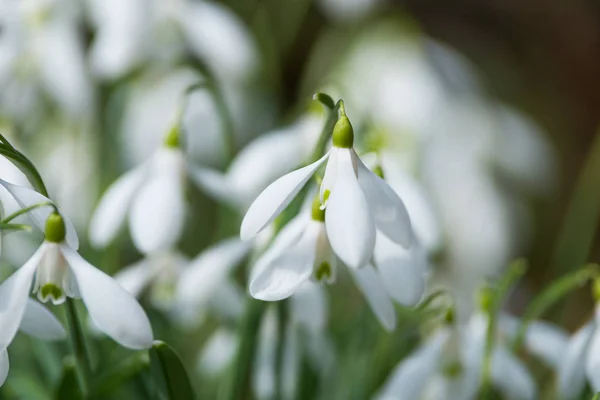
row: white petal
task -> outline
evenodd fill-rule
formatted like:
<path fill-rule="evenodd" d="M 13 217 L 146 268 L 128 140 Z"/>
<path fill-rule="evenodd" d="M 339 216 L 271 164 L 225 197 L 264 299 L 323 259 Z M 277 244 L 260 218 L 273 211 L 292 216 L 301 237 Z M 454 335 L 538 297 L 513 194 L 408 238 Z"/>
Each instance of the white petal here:
<path fill-rule="evenodd" d="M 96 247 L 104 247 L 110 243 L 124 224 L 129 207 L 136 193 L 146 176 L 147 170 L 145 166 L 132 170 L 123 175 L 110 186 L 104 194 L 99 203 L 91 219 L 89 232 L 92 245 Z"/>
<path fill-rule="evenodd" d="M 594 392 L 600 392 L 600 332 L 596 331 L 592 338 L 587 352 L 586 371 L 588 381 Z"/>
<path fill-rule="evenodd" d="M 202 350 L 199 361 L 199 366 L 200 370 L 211 377 L 215 377 L 225 370 L 232 362 L 237 351 L 238 345 L 237 335 L 229 330 L 222 328 L 220 328 L 208 339 Z"/>
<path fill-rule="evenodd" d="M 266 301 L 276 301 L 281 300 L 290 296 L 305 282 L 310 278 L 314 265 L 316 253 L 316 245 L 318 236 L 323 233 L 324 228 L 322 223 L 315 221 L 310 221 L 306 227 L 305 231 L 300 238 L 277 257 L 271 260 L 265 268 L 259 273 L 253 276 L 249 286 L 250 294 L 255 298 Z"/>
<path fill-rule="evenodd" d="M 46 247 L 44 243 L 31 258 L 19 269 L 0 285 L 0 327 L 0 348 L 6 348 L 10 344 L 16 333 L 20 325 L 24 315 L 32 284 L 33 278 Z"/>
<path fill-rule="evenodd" d="M 0 386 L 2 386 L 6 380 L 9 370 L 9 358 L 6 349 L 0 349 Z"/>
<path fill-rule="evenodd" d="M 23 318 L 19 330 L 40 339 L 48 341 L 62 340 L 66 337 L 66 333 L 60 321 L 45 307 L 40 303 L 32 299 L 28 299 Z"/>
<path fill-rule="evenodd" d="M 316 334 L 324 331 L 327 320 L 327 300 L 323 286 L 307 281 L 299 288 L 291 298 L 290 311 L 292 319 L 301 326 Z"/>
<path fill-rule="evenodd" d="M 357 156 L 358 182 L 366 198 L 373 215 L 376 227 L 393 241 L 400 244 L 406 248 L 410 247 L 412 238 L 410 218 L 405 206 L 400 198 L 386 182 L 366 167 Z"/>
<path fill-rule="evenodd" d="M 346 149 L 337 149 L 338 168 L 336 181 L 328 200 L 325 217 L 327 233 L 332 247 L 338 257 L 348 266 L 354 268 L 360 268 L 367 264 L 371 258 L 375 244 L 375 224 L 366 199 L 354 173 L 351 151 Z"/>
<path fill-rule="evenodd" d="M 144 349 L 152 346 L 153 336 L 149 320 L 139 303 L 123 288 L 112 278 L 90 264 L 81 257 L 78 253 L 66 246 L 62 245 L 61 250 L 76 278 L 82 299 L 87 308 L 93 322 L 106 334 L 125 347 L 133 349 Z"/>
<path fill-rule="evenodd" d="M 135 297 L 138 297 L 142 291 L 149 283 L 153 276 L 150 263 L 152 262 L 145 258 L 140 261 L 124 268 L 114 275 L 114 278 L 117 282 L 122 287 Z"/>
<path fill-rule="evenodd" d="M 393 242 L 378 231 L 374 253 L 374 259 L 376 267 L 379 271 L 383 282 L 388 292 L 392 298 L 401 304 L 408 306 L 412 306 L 418 303 L 422 296 L 425 290 L 425 273 L 427 266 L 427 257 L 423 250 L 420 246 L 415 244 L 408 250 Z"/>
<path fill-rule="evenodd" d="M 497 387 L 510 398 L 526 400 L 532 400 L 536 398 L 537 388 L 536 390 L 535 382 L 527 369 L 519 359 L 502 346 L 497 345 L 494 350 L 492 362 L 492 380 Z"/>
<path fill-rule="evenodd" d="M 0 185 L 4 186 L 11 194 L 23 209 L 41 203 L 54 202 L 37 192 L 28 188 L 11 184 L 10 183 L 0 179 Z M 52 207 L 39 207 L 28 213 L 35 225 L 44 233 L 46 221 L 49 215 L 54 211 Z M 76 232 L 70 220 L 58 209 L 59 212 L 63 218 L 66 230 L 66 236 L 65 240 L 70 247 L 77 250 L 79 246 L 79 240 Z"/>
<path fill-rule="evenodd" d="M 325 194 L 328 190 L 330 195 L 337 177 L 338 163 L 338 148 L 332 147 L 329 160 L 326 166 L 325 172 L 320 186 L 319 191 L 320 200 L 322 205 L 326 205 Z"/>
<path fill-rule="evenodd" d="M 184 170 L 183 165 L 176 165 L 184 162 L 181 154 L 163 149 L 156 157 L 158 163 L 146 182 L 141 186 L 140 191 L 134 198 L 129 215 L 129 224 L 132 238 L 135 245 L 140 251 L 147 254 L 167 250 L 176 244 L 180 238 L 184 228 L 186 203 L 184 197 Z"/>
<path fill-rule="evenodd" d="M 182 304 L 191 305 L 196 307 L 206 303 L 213 295 L 228 277 L 230 272 L 246 255 L 249 248 L 248 244 L 243 242 L 236 238 L 231 238 L 222 241 L 204 251 L 190 263 L 180 276 L 176 291 L 176 297 L 178 302 Z"/>
<path fill-rule="evenodd" d="M 396 313 L 392 302 L 384 286 L 380 277 L 371 265 L 368 265 L 363 268 L 354 270 L 349 269 L 357 285 L 365 296 L 372 310 L 386 330 L 391 331 L 395 329 L 396 323 Z"/>
<path fill-rule="evenodd" d="M 219 201 L 223 201 L 229 204 L 235 204 L 236 201 L 234 193 L 227 176 L 219 171 L 208 168 L 203 168 L 194 166 L 190 166 L 189 169 L 190 176 L 198 186 L 210 196 Z"/>
<path fill-rule="evenodd" d="M 246 213 L 242 222 L 240 232 L 240 237 L 244 240 L 249 240 L 273 221 L 290 203 L 314 173 L 325 161 L 330 153 L 327 154 L 314 163 L 285 175 L 269 185 L 254 201 Z"/>
<path fill-rule="evenodd" d="M 439 367 L 438 363 L 441 356 L 443 347 L 448 339 L 449 331 L 442 329 L 429 339 L 414 352 L 402 361 L 391 374 L 384 386 L 383 390 L 376 397 L 377 400 L 411 400 L 420 399 L 426 387 L 429 380 Z"/>
<path fill-rule="evenodd" d="M 273 308 L 269 308 L 263 317 L 259 332 L 259 339 L 257 353 L 254 362 L 254 368 L 252 376 L 252 385 L 254 393 L 257 399 L 262 400 L 272 399 L 275 387 L 275 380 L 276 376 L 275 371 L 277 316 Z"/>
<path fill-rule="evenodd" d="M 568 346 L 569 340 L 568 336 L 562 328 L 543 321 L 533 321 L 529 326 L 526 334 L 525 345 L 529 352 L 535 355 L 552 367 L 558 369 L 565 360 L 566 350 Z"/>
<path fill-rule="evenodd" d="M 568 399 L 575 399 L 581 392 L 585 385 L 585 373 L 587 352 L 589 344 L 596 329 L 594 323 L 588 323 L 577 331 L 571 339 L 569 343 L 563 360 L 558 371 L 558 391 L 561 397 Z"/>

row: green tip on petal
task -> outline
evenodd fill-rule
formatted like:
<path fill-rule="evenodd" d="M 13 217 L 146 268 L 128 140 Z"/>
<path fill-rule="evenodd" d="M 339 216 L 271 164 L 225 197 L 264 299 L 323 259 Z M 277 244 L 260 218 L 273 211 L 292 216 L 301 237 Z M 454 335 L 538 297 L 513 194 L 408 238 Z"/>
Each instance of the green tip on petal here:
<path fill-rule="evenodd" d="M 335 125 L 333 131 L 333 146 L 340 148 L 352 148 L 354 140 L 354 133 L 353 128 L 347 116 L 343 115 L 338 119 Z"/>
<path fill-rule="evenodd" d="M 373 169 L 373 173 L 374 173 L 378 176 L 383 179 L 385 179 L 384 177 L 384 173 L 382 167 L 380 165 L 376 165 Z"/>
<path fill-rule="evenodd" d="M 321 205 L 320 200 L 318 196 L 316 196 L 312 204 L 312 219 L 316 221 L 323 222 L 325 221 L 325 210 L 321 209 Z"/>
<path fill-rule="evenodd" d="M 177 125 L 173 126 L 166 136 L 164 141 L 164 145 L 169 148 L 179 148 L 181 144 L 180 136 L 180 128 L 179 124 L 175 124 Z"/>
<path fill-rule="evenodd" d="M 63 242 L 66 236 L 66 229 L 64 221 L 61 215 L 56 212 L 51 213 L 46 221 L 45 230 L 45 236 L 46 240 L 50 242 L 59 243 Z"/>
<path fill-rule="evenodd" d="M 491 313 L 494 300 L 494 290 L 490 285 L 485 285 L 480 288 L 478 295 L 478 303 L 481 310 L 487 313 Z"/>
<path fill-rule="evenodd" d="M 333 271 L 332 270 L 330 263 L 326 261 L 323 261 L 318 267 L 315 272 L 315 276 L 316 280 L 320 282 L 324 281 L 328 281 L 331 279 Z"/>

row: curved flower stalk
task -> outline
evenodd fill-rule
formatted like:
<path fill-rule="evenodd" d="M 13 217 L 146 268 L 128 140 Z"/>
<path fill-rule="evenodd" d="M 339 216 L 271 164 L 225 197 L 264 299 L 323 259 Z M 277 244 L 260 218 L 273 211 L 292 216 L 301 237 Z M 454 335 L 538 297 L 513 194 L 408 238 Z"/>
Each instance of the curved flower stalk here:
<path fill-rule="evenodd" d="M 326 377 L 331 375 L 335 357 L 334 349 L 326 333 L 327 305 L 325 294 L 320 286 L 307 282 L 290 298 L 289 319 L 284 328 L 283 356 L 281 373 L 276 372 L 276 357 L 278 316 L 274 309 L 270 310 L 263 316 L 259 332 L 259 343 L 253 369 L 252 391 L 259 400 L 273 398 L 276 385 L 281 385 L 283 399 L 293 399 L 297 388 L 301 359 L 306 358 L 313 369 L 320 372 L 321 376 Z M 213 376 L 219 375 L 233 362 L 235 350 L 238 345 L 238 338 L 225 327 L 214 333 L 208 340 L 199 357 L 198 366 L 203 373 Z M 279 377 L 281 382 L 275 383 Z"/>
<path fill-rule="evenodd" d="M 30 299 L 26 302 L 23 318 L 18 329 L 22 332 L 39 339 L 46 341 L 56 341 L 66 339 L 66 332 L 61 324 L 51 312 L 35 300 Z M 0 387 L 5 383 L 9 370 L 9 358 L 6 348 L 0 349 Z"/>
<path fill-rule="evenodd" d="M 151 2 L 140 0 L 109 1 L 97 0 L 89 0 L 95 25 L 98 32 L 91 49 L 91 62 L 93 71 L 100 77 L 108 79 L 117 79 L 145 61 L 154 58 L 158 55 L 172 62 L 183 56 L 186 46 L 200 59 L 208 64 L 217 73 L 226 79 L 243 80 L 256 69 L 258 62 L 257 50 L 249 32 L 242 22 L 226 7 L 214 2 L 183 0 L 171 2 Z"/>
<path fill-rule="evenodd" d="M 208 194 L 216 199 L 227 203 L 242 211 L 246 211 L 254 199 L 275 179 L 291 171 L 309 157 L 323 123 L 321 117 L 312 113 L 302 117 L 291 125 L 286 127 L 265 133 L 251 142 L 238 153 L 225 173 L 210 168 L 198 168 L 193 171 L 193 176 L 196 181 Z"/>
<path fill-rule="evenodd" d="M 39 300 L 43 302 L 52 301 L 53 304 L 61 304 L 69 297 L 82 299 L 88 310 L 91 318 L 98 328 L 126 348 L 137 349 L 150 348 L 153 340 L 152 328 L 144 311 L 134 298 L 110 277 L 90 264 L 81 257 L 68 241 L 67 230 L 68 224 L 58 212 L 53 212 L 45 219 L 45 240 L 32 257 L 19 269 L 0 285 L 0 300 L 5 306 L 0 314 L 0 348 L 6 348 L 11 342 L 24 318 L 26 307 L 32 287 Z M 35 209 L 32 213 L 35 221 L 37 211 L 43 209 Z"/>
<path fill-rule="evenodd" d="M 190 166 L 181 147 L 181 136 L 178 124 L 167 135 L 163 144 L 148 161 L 123 175 L 107 189 L 92 217 L 90 225 L 90 240 L 95 247 L 104 247 L 112 241 L 127 219 L 131 236 L 136 247 L 146 255 L 167 250 L 173 247 L 180 238 L 184 228 L 186 209 L 185 192 Z"/>
<path fill-rule="evenodd" d="M 88 113 L 92 102 L 92 89 L 86 71 L 83 46 L 78 37 L 77 26 L 77 11 L 71 2 L 49 1 L 35 1 L 19 2 L 3 1 L 0 5 L 0 23 L 3 27 L 3 33 L 0 39 L 0 51 L 2 55 L 0 62 L 0 86 L 2 90 L 1 102 L 4 110 L 25 122 L 33 115 L 32 111 L 42 111 L 39 102 L 41 92 L 47 93 L 69 117 L 79 120 Z"/>
<path fill-rule="evenodd" d="M 242 240 L 249 240 L 273 221 L 290 203 L 305 185 L 318 168 L 328 161 L 323 180 L 320 186 L 320 202 L 325 211 L 324 218 L 328 239 L 336 255 L 349 267 L 358 268 L 365 266 L 372 257 L 377 229 L 393 241 L 407 248 L 411 242 L 411 234 L 410 219 L 402 201 L 392 189 L 380 178 L 366 167 L 358 157 L 353 149 L 354 135 L 352 127 L 342 108 L 341 115 L 334 128 L 333 137 L 333 147 L 319 160 L 314 163 L 283 176 L 271 184 L 257 197 L 248 210 L 242 222 L 240 233 Z"/>
<path fill-rule="evenodd" d="M 458 326 L 452 317 L 432 334 L 418 349 L 401 362 L 393 372 L 375 399 L 415 400 L 428 399 L 467 400 L 475 399 L 480 386 L 481 373 L 488 322 L 487 316 L 476 312 L 465 326 Z M 516 322 L 512 316 L 500 315 L 498 331 L 492 352 L 491 369 L 492 382 L 507 398 L 524 400 L 538 398 L 535 382 L 525 366 L 507 347 L 510 337 L 516 333 Z M 553 367 L 557 367 L 566 346 L 566 335 L 561 329 L 546 323 L 537 321 L 530 325 L 527 332 L 526 347 L 528 351 Z"/>

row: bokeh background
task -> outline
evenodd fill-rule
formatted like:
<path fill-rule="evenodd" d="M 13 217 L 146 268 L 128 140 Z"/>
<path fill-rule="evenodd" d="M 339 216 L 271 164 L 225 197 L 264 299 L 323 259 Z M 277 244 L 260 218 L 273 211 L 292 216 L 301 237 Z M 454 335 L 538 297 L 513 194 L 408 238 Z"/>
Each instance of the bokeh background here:
<path fill-rule="evenodd" d="M 233 158 L 255 140 L 275 132 L 293 135 L 298 150 L 290 162 L 300 163 L 321 129 L 321 108 L 310 99 L 319 91 L 344 99 L 363 151 L 383 150 L 410 179 L 401 185 L 413 200 L 420 238 L 429 252 L 430 288 L 446 287 L 455 294 L 459 314 L 466 319 L 474 308 L 474 293 L 484 280 L 498 277 L 513 258 L 525 257 L 530 267 L 506 306 L 517 316 L 537 293 L 554 279 L 598 259 L 596 227 L 600 200 L 600 150 L 596 137 L 600 106 L 600 5 L 592 1 L 402 0 L 236 0 L 213 2 L 189 0 L 0 0 L 0 130 L 39 167 L 51 194 L 74 221 L 83 240 L 83 254 L 111 275 L 142 258 L 125 231 L 106 249 L 94 249 L 85 238 L 92 213 L 105 189 L 127 170 L 144 161 L 160 144 L 187 98 L 182 124 L 190 163 L 217 171 L 227 171 Z M 418 342 L 420 327 L 413 314 L 400 308 L 397 332 L 385 333 L 356 289 L 343 274 L 327 291 L 327 332 L 331 363 L 315 367 L 308 356 L 301 356 L 297 399 L 365 399 L 377 391 L 393 367 Z M 168 342 L 181 354 L 201 398 L 216 398 L 222 385 L 222 373 L 238 320 L 229 303 L 197 312 L 197 323 L 178 325 L 145 293 L 140 300 L 150 312 L 156 336 Z M 200 185 L 190 185 L 187 229 L 177 248 L 190 259 L 218 240 L 236 235 L 243 212 L 267 183 L 258 170 L 247 169 L 230 178 L 236 194 L 227 198 Z M 60 378 L 60 357 L 69 347 L 40 344 L 19 336 L 9 381 L 0 391 L 5 398 L 52 399 L 46 387 Z M 572 331 L 592 314 L 592 299 L 586 286 L 546 316 Z M 37 241 L 20 234 L 6 240 L 2 263 L 6 275 L 29 256 Z M 108 353 L 107 366 L 118 362 L 126 354 L 101 337 L 90 344 L 92 354 Z M 286 154 L 262 152 L 264 170 L 293 169 Z M 265 382 L 249 383 L 246 398 L 269 398 L 269 371 Z M 229 275 L 244 298 L 247 271 L 240 267 Z M 138 383 L 132 382 L 113 398 L 130 398 Z M 199 81 L 207 87 L 185 96 L 186 88 Z M 0 172 L 9 181 L 10 167 L 2 160 Z"/>

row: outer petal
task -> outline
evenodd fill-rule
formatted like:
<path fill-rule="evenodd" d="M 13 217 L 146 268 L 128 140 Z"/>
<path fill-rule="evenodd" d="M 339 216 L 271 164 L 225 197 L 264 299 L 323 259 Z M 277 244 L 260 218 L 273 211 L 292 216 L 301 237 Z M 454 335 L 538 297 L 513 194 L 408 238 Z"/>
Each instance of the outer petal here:
<path fill-rule="evenodd" d="M 307 182 L 314 173 L 325 161 L 329 157 L 329 152 L 326 155 L 314 163 L 285 175 L 269 185 L 254 201 L 246 213 L 241 225 L 240 236 L 242 240 L 249 240 L 273 221 L 289 204 Z"/>
<path fill-rule="evenodd" d="M 324 228 L 321 222 L 310 221 L 300 239 L 271 261 L 261 272 L 254 276 L 250 283 L 249 291 L 252 296 L 258 299 L 268 301 L 277 301 L 288 297 L 295 293 L 311 276 L 315 260 L 317 238 Z"/>
<path fill-rule="evenodd" d="M 395 329 L 396 323 L 396 313 L 392 302 L 384 286 L 380 277 L 370 264 L 365 267 L 360 269 L 350 271 L 357 285 L 361 290 L 365 296 L 372 310 L 386 330 L 391 331 Z"/>
<path fill-rule="evenodd" d="M 90 222 L 90 240 L 93 246 L 98 247 L 104 247 L 109 244 L 116 235 L 125 222 L 127 212 L 135 194 L 146 177 L 147 171 L 146 167 L 142 166 L 125 174 L 112 184 L 107 190 L 101 199 L 94 213 Z"/>
<path fill-rule="evenodd" d="M 61 245 L 61 250 L 71 269 L 77 281 L 82 299 L 86 306 L 93 322 L 106 334 L 125 347 L 133 349 L 144 349 L 152 346 L 153 336 L 149 320 L 144 311 L 134 297 L 118 284 L 115 280 L 87 262 L 76 252 L 65 245 Z"/>
<path fill-rule="evenodd" d="M 220 171 L 208 168 L 193 166 L 189 166 L 189 170 L 190 176 L 196 184 L 210 196 L 219 201 L 227 202 L 229 204 L 235 204 L 236 201 L 234 192 L 229 181 L 228 176 Z"/>
<path fill-rule="evenodd" d="M 48 341 L 62 340 L 66 337 L 66 333 L 61 323 L 48 309 L 38 302 L 32 299 L 28 299 L 25 310 L 24 315 L 19 328 L 21 331 L 40 339 Z"/>
<path fill-rule="evenodd" d="M 537 391 L 534 380 L 527 369 L 519 359 L 502 346 L 498 345 L 494 350 L 492 362 L 492 379 L 497 387 L 510 398 L 521 399 L 523 400 L 536 399 Z"/>
<path fill-rule="evenodd" d="M 137 248 L 145 253 L 151 253 L 168 249 L 177 243 L 183 231 L 185 221 L 184 176 L 185 170 L 183 156 L 179 151 L 163 150 L 157 153 L 150 179 L 143 184 L 139 193 L 133 200 L 129 217 L 129 224 L 133 241 Z"/>
<path fill-rule="evenodd" d="M 122 286 L 126 290 L 135 297 L 138 297 L 142 291 L 149 283 L 153 276 L 151 269 L 151 261 L 145 258 L 140 261 L 124 268 L 117 273 L 114 277 L 118 284 Z"/>
<path fill-rule="evenodd" d="M 0 352 L 0 386 L 2 386 L 6 380 L 9 370 L 9 358 L 6 349 L 1 349 Z"/>
<path fill-rule="evenodd" d="M 449 331 L 442 329 L 422 345 L 412 354 L 402 361 L 391 374 L 380 393 L 376 397 L 377 400 L 409 400 L 420 399 L 422 394 L 425 389 L 430 378 L 437 371 L 439 360 L 441 356 L 443 348 L 449 337 Z"/>
<path fill-rule="evenodd" d="M 558 391 L 561 398 L 570 399 L 576 398 L 581 392 L 585 385 L 585 378 L 586 360 L 588 347 L 596 329 L 594 323 L 589 323 L 579 329 L 571 339 L 569 343 L 563 360 L 558 371 Z"/>
<path fill-rule="evenodd" d="M 46 247 L 44 243 L 33 256 L 24 265 L 5 281 L 0 286 L 0 327 L 0 349 L 8 347 L 15 335 L 23 319 L 32 284 L 33 279 L 38 266 Z"/>
<path fill-rule="evenodd" d="M 421 298 L 425 290 L 425 273 L 427 266 L 427 257 L 423 249 L 418 245 L 414 245 L 408 250 L 393 242 L 382 234 L 378 233 L 374 253 L 374 259 L 376 267 L 380 272 L 383 283 L 391 297 L 395 300 L 404 305 L 409 306 L 415 305 Z"/>
<path fill-rule="evenodd" d="M 189 266 L 182 273 L 177 287 L 176 297 L 178 302 L 182 304 L 197 306 L 204 304 L 208 301 L 219 288 L 227 278 L 230 272 L 246 255 L 250 246 L 236 238 L 231 238 L 223 241 L 206 250 L 193 260 Z"/>
<path fill-rule="evenodd" d="M 585 368 L 588 381 L 594 392 L 600 392 L 600 333 L 597 329 L 592 337 L 587 353 L 587 359 Z"/>
<path fill-rule="evenodd" d="M 238 345 L 238 340 L 236 334 L 227 329 L 221 327 L 208 339 L 201 353 L 198 364 L 200 370 L 210 376 L 215 377 L 225 370 L 232 362 L 237 351 Z"/>
<path fill-rule="evenodd" d="M 356 157 L 357 161 L 358 177 L 358 182 L 365 196 L 373 214 L 373 217 L 378 229 L 395 242 L 407 248 L 411 246 L 412 236 L 410 218 L 405 206 L 400 198 L 386 182 L 366 167 L 358 157 Z"/>
<path fill-rule="evenodd" d="M 328 236 L 332 247 L 338 257 L 348 266 L 354 268 L 360 268 L 367 264 L 371 258 L 375 244 L 375 224 L 366 199 L 354 173 L 351 151 L 344 149 L 337 149 L 338 168 L 336 181 L 327 203 L 325 219 Z"/>
<path fill-rule="evenodd" d="M 37 192 L 28 188 L 12 184 L 0 179 L 0 184 L 6 188 L 19 204 L 21 208 L 25 208 L 37 204 L 49 202 L 54 202 Z M 45 224 L 48 217 L 53 211 L 53 207 L 41 207 L 35 209 L 28 213 L 37 227 L 43 232 L 45 228 Z M 65 239 L 71 248 L 78 249 L 79 245 L 79 240 L 76 232 L 70 220 L 59 209 L 58 211 L 62 216 L 65 223 L 66 231 L 66 237 Z"/>
<path fill-rule="evenodd" d="M 324 331 L 327 320 L 327 300 L 323 286 L 307 280 L 295 293 L 291 298 L 291 312 L 292 320 L 313 333 L 318 334 Z"/>

